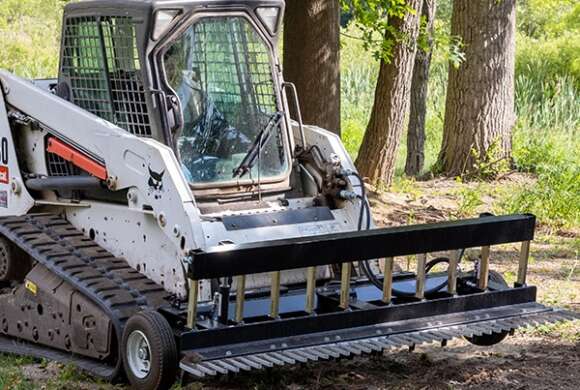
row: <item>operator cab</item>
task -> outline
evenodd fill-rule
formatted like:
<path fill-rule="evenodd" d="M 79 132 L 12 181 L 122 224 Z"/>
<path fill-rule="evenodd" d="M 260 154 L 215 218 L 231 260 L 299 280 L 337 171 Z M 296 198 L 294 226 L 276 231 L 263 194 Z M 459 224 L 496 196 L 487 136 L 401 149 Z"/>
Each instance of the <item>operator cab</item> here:
<path fill-rule="evenodd" d="M 163 55 L 165 79 L 173 93 L 179 99 L 183 122 L 174 134 L 177 149 L 185 176 L 193 186 L 221 185 L 247 179 L 259 178 L 264 181 L 283 178 L 288 169 L 288 155 L 284 133 L 284 117 L 272 66 L 272 53 L 259 31 L 245 14 L 233 14 L 228 16 L 218 17 L 198 15 L 186 22 L 183 30 L 177 34 L 178 38 L 169 44 Z"/>
<path fill-rule="evenodd" d="M 183 173 L 194 191 L 205 196 L 234 194 L 246 191 L 280 192 L 288 190 L 292 163 L 293 139 L 286 101 L 283 92 L 281 71 L 275 50 L 284 7 L 283 0 L 246 0 L 236 1 L 204 0 L 187 2 L 166 0 L 91 0 L 66 5 L 63 28 L 61 60 L 57 93 L 77 105 L 139 137 L 153 138 L 173 148 L 180 162 Z"/>

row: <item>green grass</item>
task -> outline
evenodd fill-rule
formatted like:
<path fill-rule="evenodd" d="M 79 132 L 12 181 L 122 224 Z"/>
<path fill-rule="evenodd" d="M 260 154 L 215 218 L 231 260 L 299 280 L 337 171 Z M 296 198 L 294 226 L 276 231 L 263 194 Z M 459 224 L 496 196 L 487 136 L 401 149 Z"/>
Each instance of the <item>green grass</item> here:
<path fill-rule="evenodd" d="M 0 390 L 26 390 L 33 389 L 33 385 L 23 377 L 20 367 L 22 365 L 33 363 L 33 360 L 29 358 L 19 358 L 0 354 Z"/>
<path fill-rule="evenodd" d="M 535 174 L 537 178 L 537 185 L 522 187 L 517 192 L 506 197 L 502 206 L 506 212 L 515 212 L 524 211 L 536 214 L 541 221 L 555 226 L 572 227 L 580 227 L 580 95 L 575 87 L 571 76 L 559 77 L 552 80 L 543 78 L 542 74 L 530 74 L 525 78 L 521 74 L 516 81 L 519 120 L 514 136 L 514 161 L 518 170 Z"/>

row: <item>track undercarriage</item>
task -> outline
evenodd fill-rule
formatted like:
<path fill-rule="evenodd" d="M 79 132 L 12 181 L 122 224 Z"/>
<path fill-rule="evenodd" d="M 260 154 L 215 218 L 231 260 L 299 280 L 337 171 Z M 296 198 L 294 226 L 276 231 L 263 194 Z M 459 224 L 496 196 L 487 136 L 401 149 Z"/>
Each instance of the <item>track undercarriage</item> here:
<path fill-rule="evenodd" d="M 132 315 L 145 310 L 155 310 L 166 302 L 167 292 L 128 265 L 125 260 L 113 256 L 61 217 L 49 214 L 41 214 L 0 219 L 0 229 L 4 242 L 17 247 L 21 258 L 28 256 L 35 265 L 20 284 L 13 288 L 7 287 L 0 299 L 0 316 L 1 334 L 102 362 L 104 366 L 110 366 L 109 370 L 99 369 L 98 374 L 106 379 L 111 379 L 118 375 L 121 368 L 118 350 L 124 324 Z M 17 352 L 18 348 L 12 343 L 8 351 Z"/>

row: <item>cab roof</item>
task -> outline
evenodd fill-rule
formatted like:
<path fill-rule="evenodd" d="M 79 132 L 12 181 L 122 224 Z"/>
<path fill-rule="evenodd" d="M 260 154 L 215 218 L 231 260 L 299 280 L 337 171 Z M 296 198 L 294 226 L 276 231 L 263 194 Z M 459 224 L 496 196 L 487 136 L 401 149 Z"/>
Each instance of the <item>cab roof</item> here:
<path fill-rule="evenodd" d="M 151 9 L 175 7 L 180 8 L 194 8 L 200 6 L 214 7 L 215 6 L 248 6 L 253 7 L 261 5 L 268 6 L 284 6 L 285 0 L 195 0 L 83 0 L 67 4 L 65 10 L 73 10 L 95 8 L 136 8 Z"/>

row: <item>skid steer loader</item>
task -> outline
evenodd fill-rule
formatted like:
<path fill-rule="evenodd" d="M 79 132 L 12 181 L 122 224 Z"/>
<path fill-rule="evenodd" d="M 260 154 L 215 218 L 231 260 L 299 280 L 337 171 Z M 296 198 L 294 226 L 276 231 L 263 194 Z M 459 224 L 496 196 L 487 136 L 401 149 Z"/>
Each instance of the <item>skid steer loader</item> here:
<path fill-rule="evenodd" d="M 374 229 L 363 183 L 338 137 L 322 129 L 302 124 L 298 110 L 291 121 L 289 104 L 299 107 L 295 87 L 283 81 L 276 49 L 284 8 L 283 0 L 91 0 L 69 4 L 64 11 L 59 79 L 28 81 L 0 71 L 0 351 L 72 363 L 95 376 L 112 381 L 125 376 L 136 389 L 169 388 L 180 375 L 200 378 L 277 366 L 380 352 L 392 348 L 462 337 L 477 345 L 494 345 L 519 326 L 577 318 L 577 314 L 536 304 L 536 289 L 526 284 L 529 249 L 536 223 L 533 215 L 490 216 L 426 225 Z M 517 282 L 511 287 L 490 267 L 491 245 L 522 242 Z M 415 255 L 417 272 L 394 272 L 394 257 Z M 481 248 L 481 255 L 473 268 L 460 264 L 465 248 Z M 427 254 L 443 250 L 452 255 L 428 261 Z M 447 264 L 447 271 L 431 272 L 438 263 Z"/>

